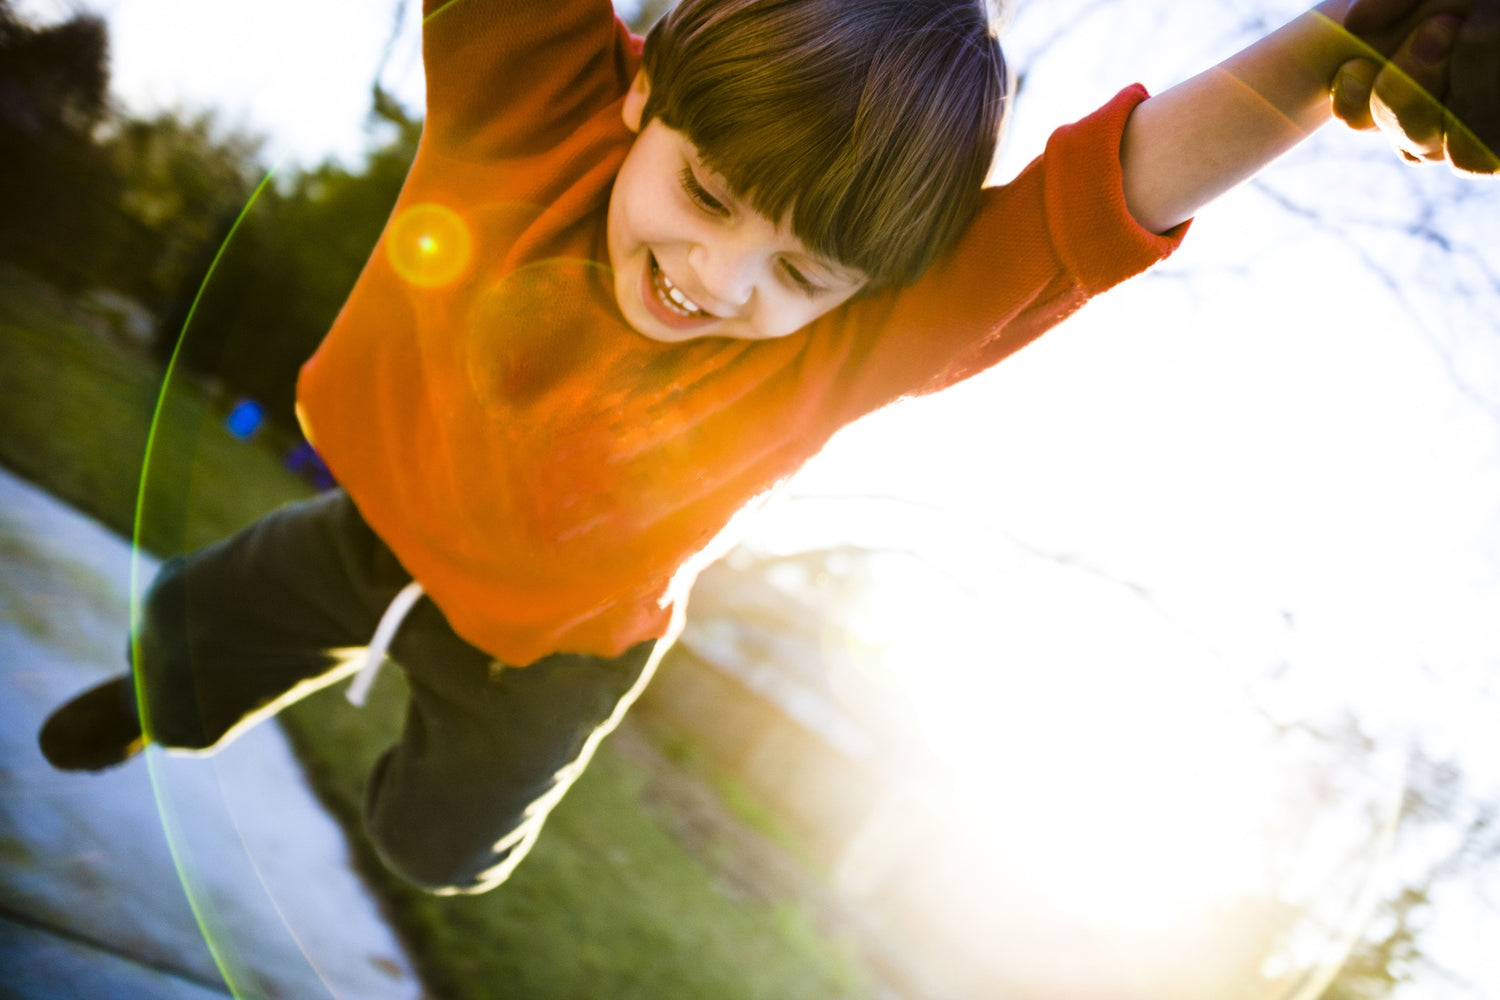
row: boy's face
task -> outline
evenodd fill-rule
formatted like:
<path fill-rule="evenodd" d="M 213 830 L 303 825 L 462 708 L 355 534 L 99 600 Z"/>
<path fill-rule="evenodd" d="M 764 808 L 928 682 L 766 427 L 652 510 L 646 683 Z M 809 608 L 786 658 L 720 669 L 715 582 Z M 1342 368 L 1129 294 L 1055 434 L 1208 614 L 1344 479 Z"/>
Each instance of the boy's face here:
<path fill-rule="evenodd" d="M 615 181 L 608 210 L 607 239 L 618 305 L 627 322 L 640 333 L 657 341 L 676 342 L 707 336 L 766 339 L 789 335 L 849 299 L 866 284 L 864 274 L 811 253 L 784 223 L 774 223 L 732 196 L 726 183 L 704 165 L 692 141 L 654 119 L 642 129 L 642 112 L 650 89 L 643 74 L 638 74 L 623 107 L 624 124 L 638 134 Z"/>

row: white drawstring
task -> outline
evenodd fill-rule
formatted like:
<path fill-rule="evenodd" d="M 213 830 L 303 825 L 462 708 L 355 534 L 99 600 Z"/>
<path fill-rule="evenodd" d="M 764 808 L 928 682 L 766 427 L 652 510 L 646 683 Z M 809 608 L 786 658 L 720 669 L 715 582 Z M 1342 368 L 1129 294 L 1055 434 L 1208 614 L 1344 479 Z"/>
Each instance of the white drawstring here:
<path fill-rule="evenodd" d="M 362 707 L 382 663 L 400 625 L 412 607 L 423 594 L 423 588 L 414 579 L 398 593 L 382 616 L 366 653 L 365 661 L 356 673 L 346 693 L 347 701 L 358 707 Z"/>

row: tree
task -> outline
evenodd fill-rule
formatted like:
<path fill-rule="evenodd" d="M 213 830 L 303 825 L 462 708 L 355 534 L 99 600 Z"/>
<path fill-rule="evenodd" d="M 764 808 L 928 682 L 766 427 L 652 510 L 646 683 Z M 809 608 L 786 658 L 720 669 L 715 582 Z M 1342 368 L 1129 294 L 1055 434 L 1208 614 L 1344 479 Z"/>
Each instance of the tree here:
<path fill-rule="evenodd" d="M 102 237 L 112 211 L 115 189 L 108 165 L 93 142 L 93 131 L 107 111 L 108 55 L 107 32 L 101 18 L 80 13 L 60 24 L 38 28 L 20 20 L 7 0 L 0 0 L 0 153 L 5 165 L 0 174 L 0 258 L 25 264 L 75 288 L 85 283 L 107 245 Z"/>
<path fill-rule="evenodd" d="M 115 240 L 114 250 L 101 264 L 103 282 L 134 297 L 160 316 L 185 283 L 201 278 L 205 255 L 211 260 L 227 228 L 225 221 L 237 218 L 264 171 L 259 162 L 262 139 L 239 133 L 221 134 L 214 113 L 205 111 L 188 116 L 180 112 L 162 112 L 145 119 L 116 115 L 103 127 L 98 146 L 108 161 L 116 184 L 116 211 L 128 238 Z"/>
<path fill-rule="evenodd" d="M 98 16 L 79 12 L 63 23 L 39 29 L 20 20 L 8 0 L 0 0 L 0 105 L 0 120 L 39 140 L 61 132 L 86 136 L 105 111 L 108 82 L 108 56 L 107 29 Z"/>
<path fill-rule="evenodd" d="M 370 151 L 357 170 L 330 161 L 263 186 L 242 213 L 220 213 L 214 234 L 200 244 L 202 250 L 192 266 L 183 270 L 183 279 L 165 314 L 163 349 L 170 352 L 181 334 L 180 361 L 201 373 L 212 375 L 237 392 L 260 399 L 272 419 L 289 428 L 294 426 L 293 401 L 297 371 L 327 332 L 372 251 L 402 185 L 421 134 L 421 123 L 376 87 L 373 115 L 393 127 L 388 139 Z"/>

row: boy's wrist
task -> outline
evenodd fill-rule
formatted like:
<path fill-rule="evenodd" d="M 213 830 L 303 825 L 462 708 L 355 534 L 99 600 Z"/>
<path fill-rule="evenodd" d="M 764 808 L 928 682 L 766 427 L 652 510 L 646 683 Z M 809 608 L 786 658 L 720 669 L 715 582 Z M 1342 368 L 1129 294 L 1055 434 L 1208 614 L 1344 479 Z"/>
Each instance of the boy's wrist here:
<path fill-rule="evenodd" d="M 1121 149 L 1127 206 L 1143 227 L 1159 233 L 1194 215 L 1202 205 L 1245 180 L 1331 119 L 1333 81 L 1339 69 L 1351 59 L 1369 58 L 1373 47 L 1342 27 L 1352 0 L 1327 0 L 1211 69 L 1150 99 L 1137 108 L 1127 126 Z M 1373 41 L 1393 51 L 1404 36 L 1396 37 L 1396 27 Z"/>

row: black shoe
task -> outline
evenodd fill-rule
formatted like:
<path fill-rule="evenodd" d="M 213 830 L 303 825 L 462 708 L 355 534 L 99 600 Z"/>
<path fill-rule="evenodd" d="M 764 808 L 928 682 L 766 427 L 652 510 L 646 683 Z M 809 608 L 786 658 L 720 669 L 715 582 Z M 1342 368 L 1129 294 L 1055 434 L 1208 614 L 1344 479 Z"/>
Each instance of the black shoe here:
<path fill-rule="evenodd" d="M 142 750 L 145 742 L 135 704 L 133 681 L 129 674 L 105 682 L 77 696 L 54 711 L 41 728 L 38 738 L 40 749 L 48 761 L 57 769 L 72 771 L 83 770 L 96 771 L 121 764 Z"/>

